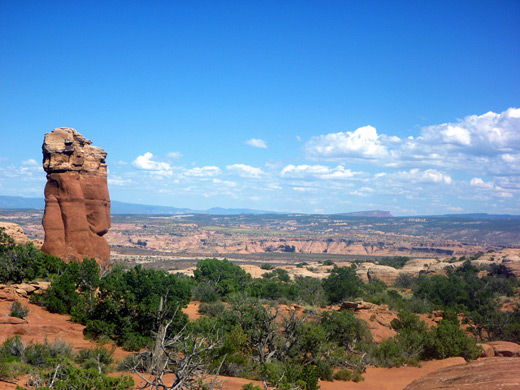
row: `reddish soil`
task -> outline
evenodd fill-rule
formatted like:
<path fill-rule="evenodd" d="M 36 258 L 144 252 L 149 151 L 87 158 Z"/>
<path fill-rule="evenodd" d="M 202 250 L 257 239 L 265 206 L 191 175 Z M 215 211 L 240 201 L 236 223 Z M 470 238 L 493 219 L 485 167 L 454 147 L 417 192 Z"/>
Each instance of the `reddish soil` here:
<path fill-rule="evenodd" d="M 464 358 L 450 358 L 444 360 L 427 362 L 423 363 L 422 367 L 404 367 L 387 369 L 381 368 L 368 368 L 364 376 L 365 380 L 360 383 L 336 381 L 329 382 L 325 381 L 320 381 L 319 385 L 321 390 L 401 390 L 416 379 L 428 374 L 439 369 L 465 363 Z M 252 382 L 263 387 L 261 382 L 241 378 L 227 377 L 222 376 L 218 378 L 223 382 L 223 390 L 241 390 L 243 385 Z M 136 376 L 133 376 L 137 386 L 142 385 L 144 382 Z M 173 379 L 171 376 L 166 376 L 166 384 Z"/>
<path fill-rule="evenodd" d="M 24 320 L 15 319 L 9 316 L 12 301 L 8 300 L 0 300 L 0 344 L 9 337 L 19 335 L 25 343 L 35 342 L 38 343 L 44 343 L 46 339 L 50 342 L 57 340 L 62 340 L 72 345 L 74 350 L 78 350 L 90 348 L 95 348 L 98 344 L 94 341 L 84 339 L 83 332 L 84 326 L 71 322 L 69 315 L 61 315 L 50 313 L 39 306 L 32 304 L 26 298 L 18 297 L 16 299 L 29 308 L 29 313 Z M 128 353 L 119 348 L 116 348 L 114 354 L 115 359 L 123 359 Z"/>

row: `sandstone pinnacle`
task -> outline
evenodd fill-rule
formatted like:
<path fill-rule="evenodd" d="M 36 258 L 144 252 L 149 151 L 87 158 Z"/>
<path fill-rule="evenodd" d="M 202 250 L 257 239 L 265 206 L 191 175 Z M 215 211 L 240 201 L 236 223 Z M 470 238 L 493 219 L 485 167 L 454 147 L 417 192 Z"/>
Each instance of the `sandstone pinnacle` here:
<path fill-rule="evenodd" d="M 43 167 L 47 174 L 47 183 L 45 187 L 45 210 L 43 220 L 43 225 L 45 232 L 45 240 L 41 251 L 57 256 L 68 262 L 72 260 L 81 261 L 85 258 L 95 258 L 103 269 L 110 265 L 110 249 L 104 237 L 110 227 L 110 202 L 107 183 L 107 167 L 105 159 L 107 154 L 103 149 L 91 145 L 91 141 L 87 139 L 74 129 L 68 128 L 58 128 L 46 134 L 42 148 L 43 154 Z"/>

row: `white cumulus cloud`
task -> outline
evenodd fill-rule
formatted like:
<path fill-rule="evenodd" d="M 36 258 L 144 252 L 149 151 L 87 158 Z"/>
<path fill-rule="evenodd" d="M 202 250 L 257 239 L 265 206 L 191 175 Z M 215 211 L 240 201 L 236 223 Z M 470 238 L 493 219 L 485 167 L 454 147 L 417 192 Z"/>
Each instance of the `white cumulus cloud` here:
<path fill-rule="evenodd" d="M 214 166 L 206 166 L 202 167 L 197 167 L 190 169 L 185 172 L 184 173 L 185 176 L 198 177 L 214 177 L 219 175 L 223 172 L 218 167 Z"/>
<path fill-rule="evenodd" d="M 22 165 L 25 166 L 36 166 L 40 165 L 35 161 L 37 160 L 31 159 L 27 159 L 29 160 L 22 161 Z"/>
<path fill-rule="evenodd" d="M 445 123 L 424 127 L 419 136 L 402 138 L 380 134 L 371 126 L 366 126 L 353 131 L 326 134 L 311 138 L 304 146 L 305 155 L 313 160 L 349 162 L 353 159 L 363 159 L 375 165 L 388 168 L 398 168 L 402 167 L 427 169 L 432 168 L 438 169 L 476 171 L 499 175 L 520 174 L 520 108 L 510 108 L 500 113 L 488 112 L 481 115 L 471 115 L 455 122 Z"/>
<path fill-rule="evenodd" d="M 408 171 L 402 171 L 397 173 L 397 177 L 404 180 L 412 182 L 437 183 L 438 184 L 451 184 L 452 180 L 450 176 L 434 169 L 422 170 L 415 168 Z"/>
<path fill-rule="evenodd" d="M 230 165 L 227 165 L 226 168 L 229 173 L 242 177 L 258 178 L 262 176 L 264 173 L 262 169 L 243 164 L 234 164 Z"/>
<path fill-rule="evenodd" d="M 312 178 L 317 179 L 347 179 L 353 177 L 356 173 L 339 165 L 335 168 L 331 168 L 321 165 L 294 165 L 290 164 L 283 168 L 280 174 L 282 177 L 289 178 L 308 179 Z"/>
<path fill-rule="evenodd" d="M 245 142 L 247 145 L 258 148 L 267 148 L 267 145 L 265 141 L 261 139 L 253 138 L 246 141 Z"/>
<path fill-rule="evenodd" d="M 317 159 L 321 158 L 330 160 L 348 158 L 346 157 L 369 158 L 378 158 L 386 156 L 388 152 L 387 148 L 383 143 L 375 128 L 371 126 L 367 126 L 356 129 L 354 132 L 344 132 L 332 133 L 311 138 L 305 145 L 304 149 L 307 155 L 312 158 Z M 386 137 L 388 141 L 395 143 L 396 139 L 392 137 Z"/>
<path fill-rule="evenodd" d="M 163 173 L 171 171 L 171 165 L 165 162 L 153 161 L 153 154 L 147 151 L 145 154 L 136 158 L 132 163 L 132 165 L 138 168 L 143 170 L 152 171 L 163 172 Z"/>
<path fill-rule="evenodd" d="M 166 155 L 167 158 L 173 160 L 178 160 L 183 157 L 183 154 L 179 152 L 173 151 L 172 152 L 168 152 Z"/>
<path fill-rule="evenodd" d="M 477 177 L 475 177 L 471 179 L 470 184 L 471 186 L 487 188 L 492 188 L 494 184 L 486 182 L 482 179 Z"/>

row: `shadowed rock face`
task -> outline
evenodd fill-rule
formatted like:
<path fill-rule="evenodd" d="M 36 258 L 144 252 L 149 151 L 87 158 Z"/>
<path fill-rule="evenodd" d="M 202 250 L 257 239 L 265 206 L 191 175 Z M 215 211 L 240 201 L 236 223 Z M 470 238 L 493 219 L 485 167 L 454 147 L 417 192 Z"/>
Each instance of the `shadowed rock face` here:
<path fill-rule="evenodd" d="M 65 261 L 78 260 L 94 257 L 103 269 L 110 265 L 110 249 L 104 237 L 110 227 L 110 202 L 107 184 L 106 152 L 102 149 L 91 145 L 91 141 L 85 138 L 74 129 L 66 128 L 58 128 L 46 134 L 43 145 L 43 167 L 47 174 L 47 183 L 45 189 L 45 200 L 46 204 L 43 220 L 43 225 L 45 232 L 45 240 L 41 251 L 60 257 Z"/>

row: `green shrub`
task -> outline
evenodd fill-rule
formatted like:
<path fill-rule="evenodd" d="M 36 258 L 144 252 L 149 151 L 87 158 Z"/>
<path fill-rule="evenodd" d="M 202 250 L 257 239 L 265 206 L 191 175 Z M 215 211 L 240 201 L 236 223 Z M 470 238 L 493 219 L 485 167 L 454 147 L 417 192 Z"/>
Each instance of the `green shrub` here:
<path fill-rule="evenodd" d="M 18 335 L 12 337 L 8 337 L 3 343 L 0 349 L 0 356 L 5 357 L 15 357 L 23 359 L 26 347 L 26 346 L 22 341 L 20 336 Z"/>
<path fill-rule="evenodd" d="M 316 363 L 315 370 L 317 375 L 320 380 L 330 381 L 334 380 L 333 379 L 334 374 L 333 369 L 329 363 L 323 360 L 318 360 Z"/>
<path fill-rule="evenodd" d="M 5 232 L 3 228 L 0 228 L 0 283 L 5 283 L 9 282 L 20 283 L 26 280 L 33 280 L 37 278 L 45 278 L 59 273 L 66 267 L 66 263 L 56 257 L 43 253 L 31 243 L 20 245 L 16 245 L 12 239 Z"/>
<path fill-rule="evenodd" d="M 139 333 L 135 332 L 129 332 L 122 335 L 119 341 L 123 349 L 127 351 L 138 351 L 147 346 L 151 344 L 152 338 L 144 336 Z"/>
<path fill-rule="evenodd" d="M 412 287 L 417 279 L 412 276 L 413 275 L 402 273 L 401 272 L 394 283 L 395 286 L 401 288 L 407 289 Z"/>
<path fill-rule="evenodd" d="M 259 267 L 264 270 L 270 270 L 274 269 L 274 266 L 270 264 L 266 263 L 263 264 Z"/>
<path fill-rule="evenodd" d="M 52 389 L 59 390 L 81 389 L 82 390 L 92 389 L 101 390 L 128 390 L 132 389 L 135 383 L 130 376 L 114 377 L 109 377 L 102 374 L 93 368 L 87 369 L 74 366 L 71 362 L 66 359 L 61 359 L 54 369 L 50 370 L 39 378 L 43 386 L 48 386 L 53 383 Z"/>
<path fill-rule="evenodd" d="M 3 360 L 5 361 L 0 360 L 0 380 L 11 380 L 16 378 L 29 372 L 30 367 L 23 363 L 19 361 L 15 360 L 7 361 L 9 360 Z"/>
<path fill-rule="evenodd" d="M 343 381 L 350 381 L 352 378 L 352 371 L 344 369 L 342 369 L 333 374 L 333 378 L 334 380 Z"/>
<path fill-rule="evenodd" d="M 220 301 L 221 297 L 217 291 L 216 287 L 213 286 L 206 283 L 199 283 L 192 289 L 193 299 L 205 303 L 210 303 Z"/>
<path fill-rule="evenodd" d="M 242 390 L 263 390 L 263 388 L 251 382 L 244 385 L 243 384 Z"/>
<path fill-rule="evenodd" d="M 216 292 L 222 297 L 245 290 L 251 280 L 251 275 L 247 273 L 239 266 L 230 262 L 226 259 L 220 260 L 214 258 L 212 259 L 206 259 L 198 262 L 195 270 L 194 271 L 194 278 L 197 284 L 203 283 L 208 284 L 214 287 Z"/>
<path fill-rule="evenodd" d="M 114 350 L 110 351 L 103 347 L 99 346 L 93 349 L 86 349 L 80 350 L 75 359 L 75 360 L 82 368 L 86 369 L 95 368 L 99 373 L 106 374 L 110 365 L 113 361 L 112 355 Z"/>
<path fill-rule="evenodd" d="M 476 344 L 476 340 L 467 336 L 464 331 L 460 328 L 459 323 L 456 318 L 452 319 L 446 318 L 440 321 L 438 325 L 429 332 L 425 342 L 425 348 L 422 359 L 444 359 L 450 357 L 460 356 L 468 360 L 472 360 L 478 358 L 481 353 L 481 348 Z"/>
<path fill-rule="evenodd" d="M 28 315 L 29 311 L 29 310 L 26 306 L 22 305 L 19 301 L 15 300 L 11 306 L 10 311 L 10 316 L 18 318 L 23 319 Z"/>
<path fill-rule="evenodd" d="M 97 339 L 102 336 L 111 337 L 115 332 L 115 324 L 106 322 L 99 320 L 89 320 L 86 324 L 84 331 L 85 336 L 90 338 Z"/>
<path fill-rule="evenodd" d="M 328 277 L 323 280 L 323 288 L 330 303 L 334 304 L 339 303 L 347 299 L 354 299 L 361 293 L 363 284 L 360 278 L 356 275 L 355 268 L 351 266 L 352 267 L 334 267 Z"/>
<path fill-rule="evenodd" d="M 216 303 L 201 303 L 198 309 L 198 312 L 203 315 L 205 315 L 209 317 L 217 317 L 225 310 L 225 306 L 223 303 L 219 302 L 214 302 Z"/>
<path fill-rule="evenodd" d="M 406 263 L 410 260 L 409 257 L 401 256 L 395 256 L 393 257 L 386 257 L 379 260 L 378 263 L 379 265 L 383 265 L 392 267 L 398 269 L 403 268 Z"/>
<path fill-rule="evenodd" d="M 371 342 L 371 335 L 365 322 L 356 318 L 352 312 L 348 311 L 337 311 L 334 310 L 322 312 L 322 316 L 320 323 L 326 334 L 328 339 L 337 343 L 341 346 L 345 346 L 345 347 L 354 343 Z"/>

